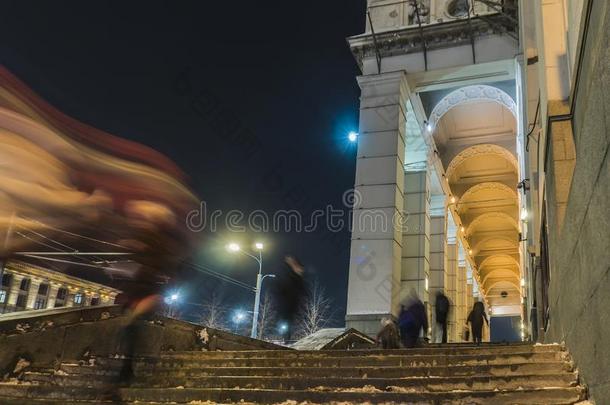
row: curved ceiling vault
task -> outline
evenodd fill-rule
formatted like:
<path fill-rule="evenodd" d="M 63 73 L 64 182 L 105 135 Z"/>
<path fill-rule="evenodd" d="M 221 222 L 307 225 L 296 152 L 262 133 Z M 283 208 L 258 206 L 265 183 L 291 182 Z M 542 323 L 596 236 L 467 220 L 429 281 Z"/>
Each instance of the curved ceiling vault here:
<path fill-rule="evenodd" d="M 512 101 L 500 94 L 496 100 L 491 100 L 496 93 L 485 87 L 485 94 L 490 96 L 485 100 L 469 100 L 465 90 L 433 111 L 434 125 L 439 128 L 433 135 L 436 141 L 445 145 L 439 147 L 446 169 L 446 175 L 453 197 L 450 208 L 454 209 L 460 220 L 459 228 L 468 242 L 470 254 L 488 303 L 492 307 L 499 306 L 518 309 L 521 301 L 519 235 L 519 203 L 517 189 L 519 178 L 519 166 L 514 152 L 516 148 L 516 133 Z M 462 128 L 458 139 L 453 133 L 458 130 L 458 112 L 460 123 L 476 122 L 478 126 L 469 138 L 468 132 Z M 495 101 L 499 109 L 509 113 L 492 115 L 481 112 L 494 110 L 488 108 L 489 101 Z M 458 96 L 463 96 L 464 102 L 460 104 Z M 498 134 L 499 127 L 503 132 Z"/>

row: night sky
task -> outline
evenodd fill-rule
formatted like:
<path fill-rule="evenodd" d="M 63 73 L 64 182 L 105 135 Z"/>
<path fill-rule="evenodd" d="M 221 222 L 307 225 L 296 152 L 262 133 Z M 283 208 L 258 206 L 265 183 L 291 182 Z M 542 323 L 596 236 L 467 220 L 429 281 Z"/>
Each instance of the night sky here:
<path fill-rule="evenodd" d="M 218 1 L 0 1 L 0 62 L 56 107 L 84 122 L 117 135 L 146 144 L 170 157 L 188 174 L 190 184 L 209 210 L 263 211 L 271 214 L 276 210 L 296 209 L 307 217 L 313 211 L 331 205 L 343 209 L 342 194 L 353 186 L 356 149 L 346 141 L 348 131 L 357 130 L 359 90 L 354 77 L 360 73 L 344 38 L 363 32 L 365 0 L 343 0 L 295 2 Z M 253 285 L 255 278 L 256 262 L 247 258 L 229 257 L 224 247 L 229 240 L 237 240 L 246 245 L 260 239 L 266 243 L 265 272 L 278 271 L 284 253 L 295 253 L 305 264 L 310 278 L 318 277 L 336 303 L 336 321 L 342 324 L 345 308 L 349 255 L 349 231 L 333 232 L 320 229 L 316 232 L 227 233 L 222 222 L 214 232 L 207 229 L 194 261 Z M 197 303 L 212 290 L 222 292 L 229 302 L 250 307 L 253 296 L 244 290 L 217 282 L 202 274 L 189 273 L 188 282 L 178 285 L 187 301 Z"/>

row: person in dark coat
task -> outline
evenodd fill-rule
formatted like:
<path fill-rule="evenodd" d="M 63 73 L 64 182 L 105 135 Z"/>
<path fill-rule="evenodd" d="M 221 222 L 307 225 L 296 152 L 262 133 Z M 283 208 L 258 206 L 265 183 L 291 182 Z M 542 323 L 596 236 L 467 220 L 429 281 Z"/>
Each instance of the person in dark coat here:
<path fill-rule="evenodd" d="M 469 314 L 467 320 L 466 324 L 470 323 L 471 332 L 474 342 L 478 344 L 482 343 L 482 335 L 483 321 L 489 326 L 489 322 L 486 315 L 483 303 L 478 301 L 474 303 L 473 308 Z"/>
<path fill-rule="evenodd" d="M 417 295 L 414 289 L 411 289 L 410 296 L 407 301 L 406 304 L 401 306 L 401 311 L 399 315 L 399 325 L 402 343 L 405 347 L 410 348 L 414 347 L 417 345 L 421 329 L 426 333 L 428 329 L 428 323 L 426 311 L 424 305 Z"/>
<path fill-rule="evenodd" d="M 450 305 L 449 299 L 440 291 L 436 294 L 435 308 L 436 322 L 439 327 L 442 331 L 442 343 L 447 343 L 447 323 Z"/>
<path fill-rule="evenodd" d="M 377 335 L 377 344 L 380 344 L 383 349 L 399 349 L 400 339 L 398 329 L 394 321 L 384 317 L 381 321 L 381 328 Z"/>
<path fill-rule="evenodd" d="M 299 311 L 301 304 L 306 292 L 304 276 L 304 267 L 296 257 L 292 256 L 286 256 L 284 261 L 285 263 L 285 269 L 280 275 L 278 280 L 276 293 L 279 321 L 283 324 L 282 328 L 284 341 L 290 341 L 292 334 L 294 325 L 294 321 Z"/>

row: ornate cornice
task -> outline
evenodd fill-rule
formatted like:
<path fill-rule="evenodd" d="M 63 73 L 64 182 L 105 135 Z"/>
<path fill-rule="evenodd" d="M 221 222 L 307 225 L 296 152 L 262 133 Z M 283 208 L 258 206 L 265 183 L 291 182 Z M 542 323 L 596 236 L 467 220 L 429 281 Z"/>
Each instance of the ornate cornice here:
<path fill-rule="evenodd" d="M 485 20 L 480 17 L 472 17 L 469 23 L 467 19 L 455 20 L 441 23 L 422 25 L 421 31 L 417 25 L 390 30 L 377 33 L 375 37 L 380 55 L 382 57 L 422 52 L 422 34 L 425 41 L 427 50 L 431 50 L 470 44 L 471 36 L 476 37 L 495 35 L 502 35 L 508 33 L 515 33 L 516 28 L 507 22 L 501 14 L 492 14 L 485 16 Z M 361 67 L 363 58 L 376 56 L 375 46 L 372 34 L 367 33 L 347 38 L 353 54 Z"/>

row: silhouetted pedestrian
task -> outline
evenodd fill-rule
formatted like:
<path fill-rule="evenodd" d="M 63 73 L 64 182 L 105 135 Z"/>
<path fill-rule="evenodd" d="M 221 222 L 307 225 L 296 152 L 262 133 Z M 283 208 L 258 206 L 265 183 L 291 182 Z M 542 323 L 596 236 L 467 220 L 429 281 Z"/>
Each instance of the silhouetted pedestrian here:
<path fill-rule="evenodd" d="M 297 315 L 306 291 L 304 276 L 304 267 L 296 257 L 292 256 L 286 256 L 284 261 L 286 265 L 284 270 L 279 276 L 277 282 L 277 290 L 276 295 L 278 303 L 278 317 L 281 323 L 283 337 L 285 342 L 289 341 L 292 336 L 294 326 L 294 322 Z"/>
<path fill-rule="evenodd" d="M 443 293 L 439 291 L 436 295 L 435 308 L 436 321 L 437 325 L 442 331 L 441 343 L 447 343 L 447 323 L 450 306 L 449 300 Z"/>
<path fill-rule="evenodd" d="M 404 346 L 408 348 L 416 347 L 422 329 L 426 333 L 428 329 L 428 322 L 424 304 L 422 303 L 414 289 L 411 289 L 410 295 L 405 304 L 401 306 L 401 311 L 399 315 L 399 324 L 401 339 Z"/>
<path fill-rule="evenodd" d="M 380 344 L 383 349 L 398 349 L 400 344 L 399 332 L 395 322 L 388 318 L 383 318 L 381 321 L 381 328 L 377 335 L 377 344 Z"/>
<path fill-rule="evenodd" d="M 466 324 L 470 323 L 471 330 L 473 339 L 475 343 L 480 344 L 482 341 L 482 335 L 483 321 L 489 326 L 489 322 L 486 315 L 483 303 L 478 301 L 474 303 L 473 308 L 469 314 L 467 320 Z"/>

